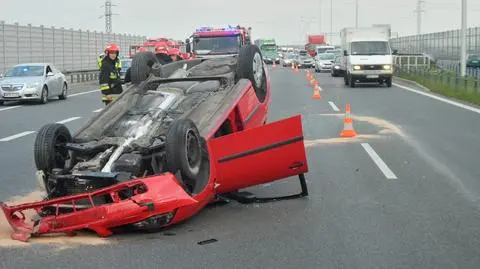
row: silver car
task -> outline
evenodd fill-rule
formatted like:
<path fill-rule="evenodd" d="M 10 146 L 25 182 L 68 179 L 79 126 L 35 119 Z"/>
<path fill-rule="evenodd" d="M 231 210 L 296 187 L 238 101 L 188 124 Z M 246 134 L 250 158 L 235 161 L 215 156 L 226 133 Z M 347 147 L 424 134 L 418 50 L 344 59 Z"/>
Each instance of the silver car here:
<path fill-rule="evenodd" d="M 66 99 L 68 86 L 66 76 L 51 64 L 47 63 L 29 63 L 16 65 L 3 74 L 0 79 L 0 106 L 6 101 L 37 101 L 42 104 L 47 103 L 49 98 L 56 96 L 62 100 Z"/>
<path fill-rule="evenodd" d="M 330 71 L 331 71 L 333 62 L 334 62 L 335 58 L 335 54 L 331 53 L 323 53 L 317 55 L 315 63 L 315 72 Z"/>

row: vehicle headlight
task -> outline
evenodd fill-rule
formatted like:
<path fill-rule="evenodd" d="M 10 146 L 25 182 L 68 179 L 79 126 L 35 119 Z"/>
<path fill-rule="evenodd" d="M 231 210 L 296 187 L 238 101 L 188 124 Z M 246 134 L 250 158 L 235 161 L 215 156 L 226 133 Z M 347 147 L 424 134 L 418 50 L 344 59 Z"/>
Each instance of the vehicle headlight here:
<path fill-rule="evenodd" d="M 352 67 L 354 68 L 352 69 L 356 70 L 360 70 L 362 68 L 358 65 L 356 65 Z"/>
<path fill-rule="evenodd" d="M 35 88 L 36 88 L 40 85 L 39 84 L 37 81 L 36 83 L 28 84 L 27 84 L 26 88 L 30 89 Z"/>
<path fill-rule="evenodd" d="M 385 65 L 384 64 L 383 69 L 388 70 L 392 69 L 391 68 L 391 65 Z"/>
<path fill-rule="evenodd" d="M 333 68 L 338 69 L 339 69 L 339 66 L 336 66 Z"/>

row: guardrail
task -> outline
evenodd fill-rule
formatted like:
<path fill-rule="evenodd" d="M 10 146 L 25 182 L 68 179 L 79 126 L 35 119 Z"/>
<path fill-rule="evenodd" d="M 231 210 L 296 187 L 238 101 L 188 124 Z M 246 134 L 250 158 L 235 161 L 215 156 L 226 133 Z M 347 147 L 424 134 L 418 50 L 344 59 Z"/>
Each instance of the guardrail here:
<path fill-rule="evenodd" d="M 99 71 L 98 69 L 96 70 L 86 70 L 70 71 L 62 72 L 66 77 L 69 82 L 73 84 L 76 83 L 82 83 L 92 81 L 98 81 L 99 77 Z"/>

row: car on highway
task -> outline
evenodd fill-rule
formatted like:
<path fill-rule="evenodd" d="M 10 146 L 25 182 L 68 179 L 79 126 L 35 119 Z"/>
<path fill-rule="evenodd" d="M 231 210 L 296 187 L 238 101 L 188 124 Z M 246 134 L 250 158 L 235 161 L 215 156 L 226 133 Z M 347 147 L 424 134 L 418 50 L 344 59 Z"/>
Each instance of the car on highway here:
<path fill-rule="evenodd" d="M 0 205 L 13 231 L 11 238 L 27 242 L 31 236 L 54 233 L 72 233 L 84 229 L 94 230 L 99 236 L 110 236 L 118 228 L 148 230 L 166 227 L 183 221 L 195 215 L 212 202 L 235 200 L 242 203 L 264 202 L 305 197 L 308 191 L 304 174 L 308 171 L 303 135 L 301 114 L 267 124 L 267 115 L 271 97 L 270 78 L 258 47 L 252 44 L 241 47 L 238 55 L 212 58 L 200 58 L 174 62 L 161 66 L 152 52 L 137 53 L 132 62 L 130 83 L 125 84 L 127 89 L 114 101 L 72 135 L 65 125 L 56 123 L 44 125 L 37 134 L 33 153 L 37 170 L 37 179 L 47 194 L 47 200 L 19 205 Z M 286 178 L 298 175 L 302 192 L 284 197 L 260 198 L 238 190 Z M 33 223 L 25 219 L 21 212 L 34 208 L 40 214 Z"/>
<path fill-rule="evenodd" d="M 282 60 L 282 65 L 283 67 L 292 66 L 290 65 L 297 63 L 295 62 L 297 57 L 296 55 L 292 53 L 289 53 L 285 55 L 285 56 Z"/>
<path fill-rule="evenodd" d="M 321 53 L 323 54 L 318 54 L 315 58 L 315 72 L 330 71 L 332 67 L 333 62 L 335 59 L 335 54 L 331 53 Z"/>
<path fill-rule="evenodd" d="M 132 62 L 132 59 L 130 58 L 123 58 L 122 60 L 121 58 L 121 63 L 122 67 L 120 71 L 120 78 L 123 83 L 125 83 L 125 78 L 127 71 L 131 66 Z"/>
<path fill-rule="evenodd" d="M 474 54 L 470 54 L 469 56 L 468 54 L 466 65 L 467 68 L 480 68 L 480 55 Z"/>
<path fill-rule="evenodd" d="M 296 61 L 296 65 L 297 64 L 299 68 L 312 68 L 315 66 L 314 59 L 314 58 L 310 56 L 306 50 L 299 50 Z"/>
<path fill-rule="evenodd" d="M 343 76 L 345 73 L 345 68 L 342 64 L 342 56 L 336 56 L 331 68 L 331 76 L 334 77 Z"/>
<path fill-rule="evenodd" d="M 26 63 L 16 65 L 6 71 L 0 78 L 0 105 L 2 105 L 8 101 L 36 101 L 43 105 L 48 102 L 49 98 L 56 97 L 64 101 L 67 97 L 68 83 L 65 75 L 56 68 L 53 64 L 47 63 Z"/>

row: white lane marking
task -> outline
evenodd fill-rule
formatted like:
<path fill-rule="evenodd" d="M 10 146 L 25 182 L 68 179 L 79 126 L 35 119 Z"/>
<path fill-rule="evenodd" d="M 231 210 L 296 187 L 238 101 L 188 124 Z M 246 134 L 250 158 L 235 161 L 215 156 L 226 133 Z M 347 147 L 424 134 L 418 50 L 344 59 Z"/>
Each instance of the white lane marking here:
<path fill-rule="evenodd" d="M 68 97 L 73 97 L 77 96 L 91 93 L 100 91 L 98 90 L 92 90 L 90 91 L 82 92 L 68 95 Z M 17 108 L 24 107 L 23 105 L 17 105 L 19 106 L 14 106 L 3 108 L 0 109 L 0 113 L 2 111 L 4 111 Z"/>
<path fill-rule="evenodd" d="M 381 158 L 368 143 L 361 143 L 362 146 L 385 176 L 388 179 L 397 179 L 396 175 L 395 175 Z"/>
<path fill-rule="evenodd" d="M 1 108 L 0 111 L 3 111 L 12 109 L 22 107 L 21 105 L 17 106 L 12 106 L 4 108 Z"/>
<path fill-rule="evenodd" d="M 68 118 L 64 120 L 56 122 L 56 123 L 61 124 L 62 124 L 76 120 L 82 118 L 80 117 L 70 117 L 72 118 Z"/>
<path fill-rule="evenodd" d="M 100 112 L 104 109 L 102 108 L 95 110 L 92 112 L 96 113 Z"/>
<path fill-rule="evenodd" d="M 394 83 L 392 84 L 395 86 L 401 88 L 405 90 L 413 92 L 442 102 L 461 108 L 480 114 L 480 109 L 470 106 L 461 103 L 437 96 L 436 95 L 425 92 L 408 87 Z"/>
<path fill-rule="evenodd" d="M 336 112 L 340 111 L 339 108 L 335 105 L 336 104 L 331 101 L 328 101 L 328 102 L 334 111 L 338 111 Z"/>
<path fill-rule="evenodd" d="M 0 139 L 0 142 L 5 142 L 13 140 L 36 132 L 33 131 L 27 131 L 13 135 Z"/>
<path fill-rule="evenodd" d="M 72 97 L 86 94 L 95 92 L 99 92 L 99 90 L 97 89 L 95 90 L 94 90 L 83 92 L 72 94 L 71 94 L 67 97 Z"/>

